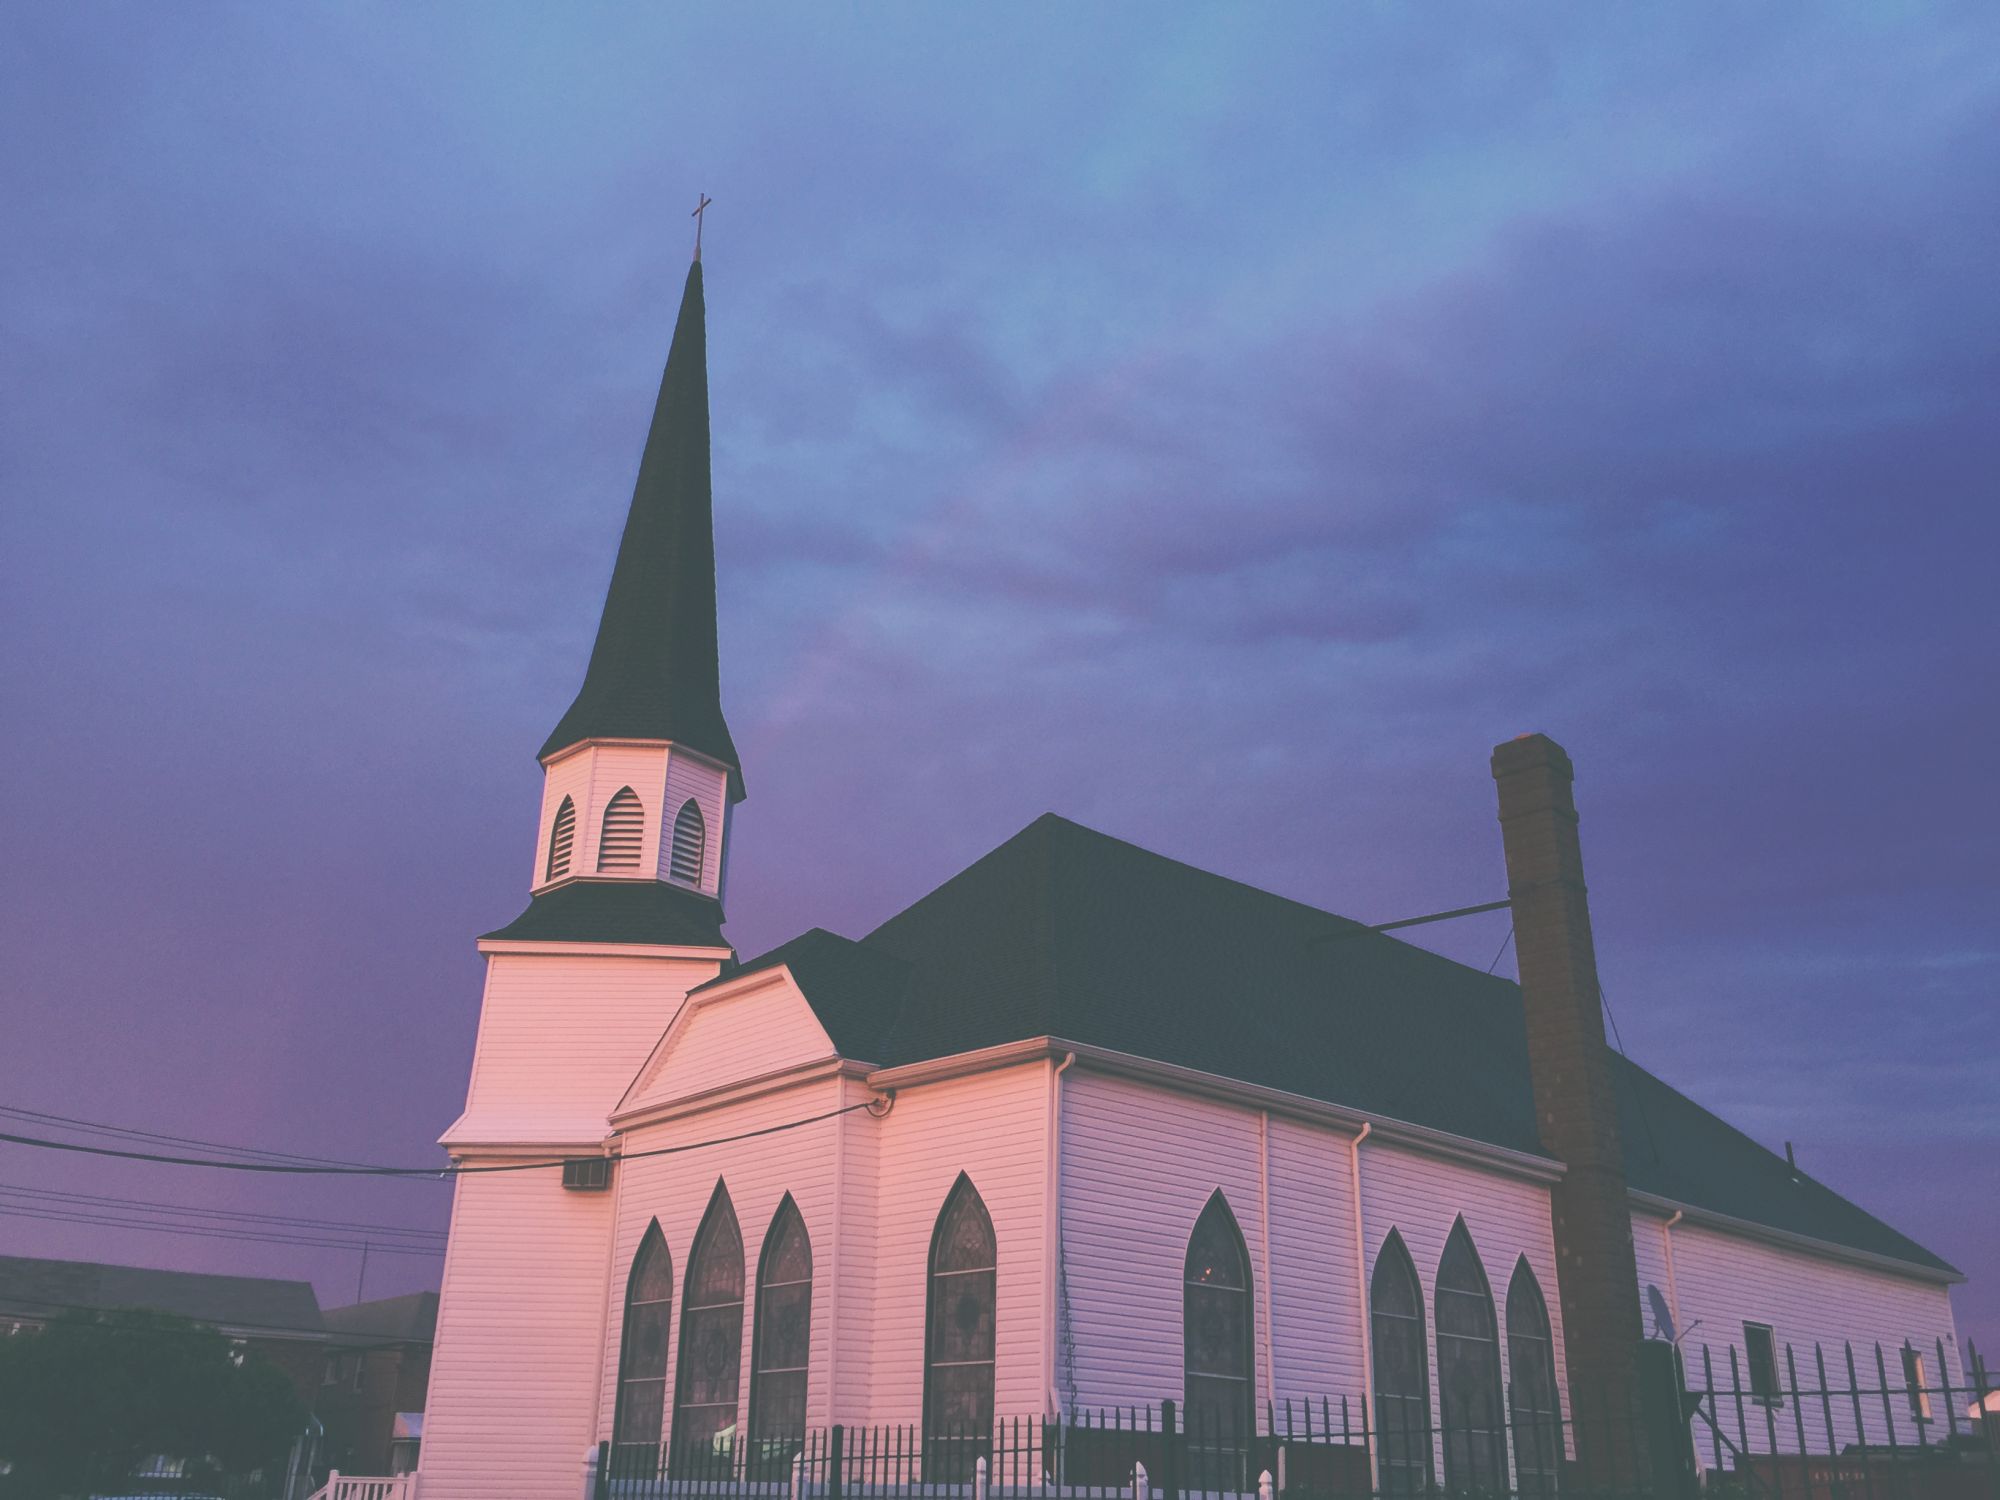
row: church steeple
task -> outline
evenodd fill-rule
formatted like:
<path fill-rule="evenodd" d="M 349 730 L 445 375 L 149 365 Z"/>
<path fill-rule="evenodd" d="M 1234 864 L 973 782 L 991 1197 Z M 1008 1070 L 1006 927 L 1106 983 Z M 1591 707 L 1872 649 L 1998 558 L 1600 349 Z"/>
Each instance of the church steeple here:
<path fill-rule="evenodd" d="M 688 279 L 594 646 L 581 689 L 540 751 L 544 788 L 529 910 L 486 941 L 625 943 L 727 950 L 720 934 L 727 848 L 735 806 L 744 796 L 739 761 L 720 703 L 702 267 L 697 260 Z"/>
<path fill-rule="evenodd" d="M 731 802 L 744 797 L 740 763 L 720 702 L 703 275 L 699 258 L 690 269 L 596 640 L 581 689 L 539 752 L 543 761 L 584 740 L 669 741 L 699 753 L 727 769 Z"/>

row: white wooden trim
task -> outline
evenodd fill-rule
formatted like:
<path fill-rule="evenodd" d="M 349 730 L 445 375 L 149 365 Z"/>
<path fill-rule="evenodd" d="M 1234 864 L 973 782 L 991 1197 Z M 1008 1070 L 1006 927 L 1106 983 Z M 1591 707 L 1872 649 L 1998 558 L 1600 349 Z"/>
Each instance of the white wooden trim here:
<path fill-rule="evenodd" d="M 572 941 L 493 939 L 480 938 L 475 945 L 481 954 L 533 954 L 567 956 L 580 955 L 684 960 L 693 959 L 713 962 L 733 957 L 735 949 L 727 947 L 685 946 L 609 943 Z"/>
<path fill-rule="evenodd" d="M 1945 1285 L 1961 1284 L 1968 1279 L 1963 1272 L 1944 1270 L 1749 1221 L 1632 1188 L 1628 1192 L 1628 1202 L 1648 1212 L 1668 1217 L 1678 1210 L 1683 1216 L 1682 1222 L 1704 1226 L 1787 1249 L 1803 1250 L 1821 1257 Z"/>

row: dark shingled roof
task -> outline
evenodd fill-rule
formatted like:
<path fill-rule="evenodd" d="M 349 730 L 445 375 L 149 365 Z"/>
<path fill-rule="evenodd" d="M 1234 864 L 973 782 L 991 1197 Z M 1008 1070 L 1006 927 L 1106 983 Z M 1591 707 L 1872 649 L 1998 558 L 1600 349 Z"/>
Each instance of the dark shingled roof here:
<path fill-rule="evenodd" d="M 1363 925 L 1180 863 L 1048 814 L 856 943 L 816 929 L 734 972 L 788 963 L 842 1054 L 891 1067 L 1045 1035 L 1204 1071 L 1527 1153 L 1546 1155 L 1535 1126 L 1519 987 L 1370 930 Z M 1950 1266 L 1810 1178 L 1795 1182 L 1784 1161 L 1615 1053 L 1613 1065 L 1632 1187 L 1700 1208 L 1944 1272 Z"/>
<path fill-rule="evenodd" d="M 619 943 L 728 948 L 720 930 L 724 917 L 721 905 L 709 896 L 655 880 L 578 880 L 533 896 L 528 907 L 510 923 L 481 937 L 494 940 Z"/>
<path fill-rule="evenodd" d="M 403 1342 L 431 1342 L 434 1337 L 439 1293 L 426 1291 L 323 1310 L 324 1325 L 334 1335 Z"/>
<path fill-rule="evenodd" d="M 732 798 L 743 797 L 740 763 L 720 702 L 702 265 L 691 267 L 596 638 L 582 688 L 539 752 L 542 759 L 587 738 L 671 739 L 728 765 Z"/>
<path fill-rule="evenodd" d="M 317 1337 L 324 1323 L 310 1282 L 186 1272 L 78 1261 L 0 1256 L 0 1309 L 18 1316 L 53 1319 L 70 1307 L 103 1310 L 138 1309 L 169 1313 L 212 1325 L 283 1336 Z"/>

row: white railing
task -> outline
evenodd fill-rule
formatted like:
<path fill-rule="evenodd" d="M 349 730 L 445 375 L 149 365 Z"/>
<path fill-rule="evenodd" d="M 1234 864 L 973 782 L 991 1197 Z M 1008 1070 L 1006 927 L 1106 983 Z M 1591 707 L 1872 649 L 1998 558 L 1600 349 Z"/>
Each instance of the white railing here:
<path fill-rule="evenodd" d="M 382 1477 L 376 1476 L 344 1476 L 332 1470 L 325 1485 L 311 1495 L 307 1500 L 416 1500 L 417 1478 L 415 1474 Z"/>

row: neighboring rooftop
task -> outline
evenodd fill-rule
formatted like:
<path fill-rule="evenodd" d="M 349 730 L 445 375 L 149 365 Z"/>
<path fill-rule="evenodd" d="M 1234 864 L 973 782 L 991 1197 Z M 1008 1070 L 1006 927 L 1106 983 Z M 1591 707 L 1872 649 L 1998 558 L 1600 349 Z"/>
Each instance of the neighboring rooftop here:
<path fill-rule="evenodd" d="M 0 1313 L 53 1320 L 69 1310 L 150 1310 L 181 1316 L 228 1331 L 275 1337 L 322 1338 L 322 1315 L 310 1282 L 188 1272 L 80 1261 L 0 1256 Z"/>
<path fill-rule="evenodd" d="M 327 1330 L 343 1342 L 354 1336 L 379 1341 L 429 1343 L 434 1337 L 439 1293 L 425 1291 L 400 1296 L 325 1309 L 322 1314 Z"/>
<path fill-rule="evenodd" d="M 857 942 L 816 929 L 724 975 L 788 964 L 842 1055 L 894 1067 L 1043 1035 L 1178 1065 L 1523 1152 L 1547 1155 L 1536 1130 L 1519 987 L 1318 909 L 1155 854 L 1048 814 Z M 1622 1057 L 1613 1057 L 1630 1186 L 1637 1190 L 1731 1217 L 1952 1275 L 1954 1268 Z"/>

